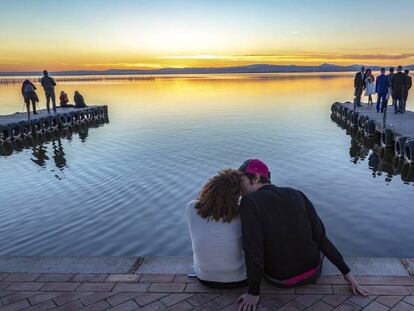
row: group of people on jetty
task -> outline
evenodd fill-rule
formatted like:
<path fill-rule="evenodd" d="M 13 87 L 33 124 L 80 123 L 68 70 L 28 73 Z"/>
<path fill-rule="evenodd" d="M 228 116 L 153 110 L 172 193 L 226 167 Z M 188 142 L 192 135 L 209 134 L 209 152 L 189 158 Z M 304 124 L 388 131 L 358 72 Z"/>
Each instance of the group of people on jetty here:
<path fill-rule="evenodd" d="M 387 106 L 389 98 L 391 97 L 394 108 L 394 113 L 404 113 L 409 93 L 412 86 L 412 79 L 407 68 L 404 72 L 402 66 L 397 66 L 397 73 L 394 73 L 394 67 L 389 68 L 389 74 L 385 75 L 386 69 L 381 67 L 381 72 L 379 76 L 375 78 L 370 68 L 361 67 L 361 70 L 354 77 L 355 101 L 356 106 L 361 107 L 361 97 L 364 89 L 365 91 L 364 95 L 368 97 L 368 105 L 372 107 L 373 103 L 372 95 L 377 94 L 376 111 L 383 113 Z"/>
<path fill-rule="evenodd" d="M 291 188 L 277 186 L 272 184 L 269 168 L 264 162 L 258 159 L 248 159 L 237 169 L 228 169 L 221 171 L 207 182 L 196 199 L 188 204 L 186 210 L 186 218 L 191 238 L 193 253 L 193 267 L 196 278 L 204 285 L 214 288 L 230 288 L 248 286 L 248 292 L 240 296 L 237 302 L 239 311 L 256 310 L 259 299 L 262 279 L 275 286 L 282 288 L 291 288 L 316 282 L 320 275 L 325 256 L 335 265 L 343 275 L 355 295 L 368 296 L 368 291 L 359 285 L 341 254 L 328 237 L 324 225 L 311 201 L 301 191 Z"/>
<path fill-rule="evenodd" d="M 56 83 L 54 79 L 48 75 L 48 71 L 44 70 L 43 72 L 43 76 L 40 80 L 42 86 L 44 90 L 46 99 L 46 107 L 49 114 L 51 113 L 50 108 L 50 101 L 52 101 L 53 112 L 56 113 L 56 102 L 55 89 Z M 26 79 L 22 84 L 21 90 L 27 110 L 27 111 L 30 116 L 30 103 L 31 103 L 34 114 L 37 114 L 36 107 L 37 102 L 39 102 L 39 98 L 36 92 L 36 86 L 30 80 Z M 74 92 L 74 105 L 69 103 L 68 95 L 62 90 L 60 94 L 60 108 L 83 108 L 87 107 L 84 100 L 83 96 L 77 91 Z"/>

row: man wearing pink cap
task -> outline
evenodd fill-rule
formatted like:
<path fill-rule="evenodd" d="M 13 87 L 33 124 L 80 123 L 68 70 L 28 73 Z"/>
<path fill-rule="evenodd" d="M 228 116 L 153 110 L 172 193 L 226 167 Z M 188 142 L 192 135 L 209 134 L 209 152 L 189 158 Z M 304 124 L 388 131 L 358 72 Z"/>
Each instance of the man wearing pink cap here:
<path fill-rule="evenodd" d="M 260 296 L 260 285 L 262 276 L 270 283 L 276 286 L 285 288 L 298 286 L 315 282 L 321 273 L 323 259 L 324 255 L 339 269 L 351 286 L 354 294 L 364 296 L 369 295 L 367 291 L 358 285 L 339 251 L 327 237 L 324 226 L 310 200 L 301 192 L 292 188 L 280 187 L 271 184 L 269 169 L 265 163 L 256 159 L 251 159 L 244 162 L 239 169 L 244 175 L 242 179 L 242 190 L 244 195 L 241 201 L 240 210 L 243 244 L 249 289 L 247 294 L 243 294 L 238 300 L 240 311 L 256 310 L 256 306 Z"/>

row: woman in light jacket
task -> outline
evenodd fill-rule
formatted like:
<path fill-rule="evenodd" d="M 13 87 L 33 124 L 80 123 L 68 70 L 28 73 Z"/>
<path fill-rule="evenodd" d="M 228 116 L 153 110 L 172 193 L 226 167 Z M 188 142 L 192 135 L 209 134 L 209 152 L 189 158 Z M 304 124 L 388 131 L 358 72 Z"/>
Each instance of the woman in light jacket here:
<path fill-rule="evenodd" d="M 227 169 L 220 172 L 208 181 L 202 189 L 197 200 L 191 202 L 187 205 L 186 212 L 186 217 L 190 233 L 192 243 L 194 266 L 194 271 L 199 281 L 205 285 L 210 287 L 221 288 L 245 286 L 247 283 L 244 256 L 242 247 L 241 224 L 239 214 L 239 201 L 241 194 L 240 184 L 242 175 L 238 170 Z"/>

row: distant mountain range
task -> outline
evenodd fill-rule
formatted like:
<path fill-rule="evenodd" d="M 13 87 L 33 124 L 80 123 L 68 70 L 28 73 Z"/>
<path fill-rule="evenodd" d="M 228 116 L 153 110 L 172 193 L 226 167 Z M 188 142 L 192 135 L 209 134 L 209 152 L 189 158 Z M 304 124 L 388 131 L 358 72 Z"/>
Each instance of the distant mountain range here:
<path fill-rule="evenodd" d="M 221 67 L 203 67 L 181 68 L 144 69 L 120 69 L 98 70 L 84 70 L 64 71 L 50 72 L 51 75 L 121 75 L 144 74 L 209 74 L 260 73 L 293 73 L 316 72 L 347 72 L 358 71 L 362 65 L 357 65 L 343 66 L 325 63 L 318 66 L 307 66 L 285 65 L 256 64 L 243 66 Z M 32 76 L 41 75 L 41 72 L 35 71 L 29 72 L 0 72 L 0 76 Z M 380 70 L 381 66 L 365 66 L 375 71 Z M 414 70 L 414 64 L 403 67 L 405 69 Z"/>

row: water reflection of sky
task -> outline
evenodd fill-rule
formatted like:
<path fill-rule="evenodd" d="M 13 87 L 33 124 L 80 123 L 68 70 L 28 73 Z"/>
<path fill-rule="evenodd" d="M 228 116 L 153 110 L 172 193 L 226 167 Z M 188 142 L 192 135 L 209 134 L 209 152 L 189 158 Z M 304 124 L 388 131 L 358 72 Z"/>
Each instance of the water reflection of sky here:
<path fill-rule="evenodd" d="M 107 104 L 111 123 L 89 131 L 85 144 L 76 135 L 70 140 L 65 138 L 43 146 L 44 150 L 36 149 L 46 169 L 34 163 L 33 149 L 25 149 L 8 157 L 0 157 L 1 176 L 8 182 L 0 189 L 0 228 L 2 239 L 0 255 L 189 255 L 191 250 L 183 212 L 187 202 L 195 197 L 205 181 L 220 169 L 226 167 L 238 167 L 246 158 L 259 157 L 269 164 L 275 184 L 300 188 L 310 197 L 324 220 L 331 237 L 347 256 L 411 256 L 414 233 L 412 211 L 413 185 L 385 172 L 385 168 L 376 169 L 369 159 L 372 150 L 355 152 L 350 136 L 344 134 L 330 118 L 331 102 L 352 100 L 353 73 L 324 76 L 317 74 L 232 76 L 160 77 L 150 80 L 132 81 L 63 82 L 58 84 L 57 91 L 65 90 L 71 98 L 74 90 L 80 90 L 88 104 Z M 0 114 L 18 112 L 22 105 L 19 87 L 0 85 Z M 62 172 L 56 165 L 54 157 L 56 152 L 64 155 L 65 165 Z M 39 91 L 40 104 L 44 106 L 44 95 Z M 414 108 L 411 94 L 408 109 Z"/>

